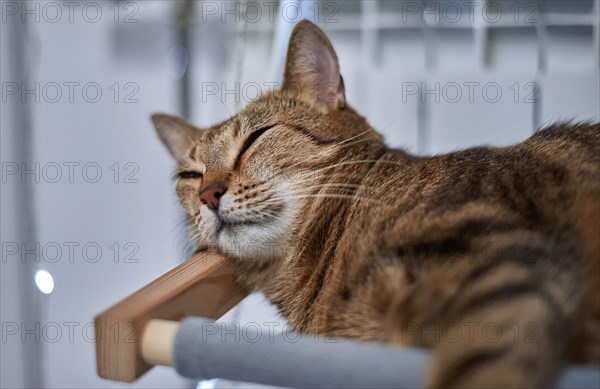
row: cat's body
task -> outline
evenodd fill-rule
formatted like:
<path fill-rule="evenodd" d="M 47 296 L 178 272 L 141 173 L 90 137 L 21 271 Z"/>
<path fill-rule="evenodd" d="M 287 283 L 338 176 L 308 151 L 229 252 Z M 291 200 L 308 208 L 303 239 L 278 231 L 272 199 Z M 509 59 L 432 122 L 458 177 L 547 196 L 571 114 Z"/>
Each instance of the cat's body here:
<path fill-rule="evenodd" d="M 532 387 L 549 384 L 564 360 L 600 364 L 600 124 L 556 125 L 539 132 L 521 144 L 502 148 L 476 148 L 434 157 L 416 157 L 388 148 L 365 120 L 346 105 L 337 59 L 328 41 L 316 27 L 304 22 L 296 28 L 291 39 L 283 89 L 259 98 L 238 115 L 214 128 L 202 131 L 176 118 L 160 115 L 153 117 L 160 135 L 179 162 L 178 194 L 196 235 L 198 248 L 214 244 L 231 257 L 241 287 L 263 291 L 296 331 L 435 348 L 434 357 L 428 376 L 429 387 Z M 289 98 L 290 85 L 301 86 L 300 93 Z"/>

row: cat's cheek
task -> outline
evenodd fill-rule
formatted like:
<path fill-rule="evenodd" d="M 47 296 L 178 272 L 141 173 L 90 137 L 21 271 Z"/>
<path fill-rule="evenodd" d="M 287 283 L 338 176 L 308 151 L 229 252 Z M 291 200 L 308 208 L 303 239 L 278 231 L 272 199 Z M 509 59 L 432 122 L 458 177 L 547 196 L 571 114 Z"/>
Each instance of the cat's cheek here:
<path fill-rule="evenodd" d="M 182 206 L 187 214 L 190 215 L 196 215 L 198 214 L 197 209 L 197 207 L 193 202 L 186 199 L 182 201 L 181 202 Z"/>

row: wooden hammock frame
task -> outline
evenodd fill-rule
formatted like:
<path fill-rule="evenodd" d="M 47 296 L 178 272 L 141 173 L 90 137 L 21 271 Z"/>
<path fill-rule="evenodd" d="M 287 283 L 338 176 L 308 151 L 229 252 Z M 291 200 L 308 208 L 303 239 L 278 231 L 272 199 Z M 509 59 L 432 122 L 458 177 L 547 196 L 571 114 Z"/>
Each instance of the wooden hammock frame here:
<path fill-rule="evenodd" d="M 178 326 L 177 321 L 187 316 L 199 316 L 217 319 L 239 303 L 247 294 L 235 285 L 232 269 L 226 258 L 213 253 L 200 253 L 174 268 L 102 313 L 95 317 L 96 356 L 97 371 L 100 376 L 107 379 L 126 382 L 133 382 L 156 364 L 172 366 L 172 345 Z"/>
<path fill-rule="evenodd" d="M 405 348 L 391 348 L 384 345 L 364 344 L 349 341 L 331 344 L 315 344 L 311 338 L 299 348 L 283 349 L 275 343 L 266 345 L 259 343 L 251 345 L 259 347 L 227 347 L 227 343 L 221 343 L 216 346 L 210 342 L 199 345 L 198 339 L 189 339 L 182 345 L 181 338 L 174 338 L 181 331 L 194 334 L 203 331 L 193 321 L 187 320 L 180 327 L 179 320 L 187 316 L 198 316 L 216 319 L 238 304 L 247 294 L 235 285 L 233 273 L 227 259 L 213 253 L 202 253 L 181 264 L 96 317 L 96 353 L 98 374 L 103 378 L 126 382 L 134 381 L 155 365 L 175 366 L 174 357 L 182 348 L 188 352 L 206 346 L 208 358 L 215 357 L 220 363 L 212 367 L 208 374 L 203 369 L 200 375 L 188 366 L 183 368 L 182 374 L 189 377 L 221 377 L 242 381 L 248 374 L 257 379 L 257 383 L 279 386 L 321 387 L 323 379 L 331 379 L 341 387 L 417 387 L 422 379 L 427 358 L 422 351 Z M 270 374 L 267 379 L 264 372 L 258 375 L 253 372 L 264 366 L 262 361 L 254 364 L 240 363 L 241 359 L 252 353 L 268 352 L 273 357 L 270 363 L 282 362 L 283 371 L 294 370 L 299 361 L 314 361 L 314 347 L 330 355 L 322 361 L 318 360 L 309 367 L 311 374 Z M 597 388 L 598 369 L 575 367 L 562 372 L 558 387 L 582 387 Z M 362 355 L 365 351 L 372 356 L 366 362 L 347 356 Z M 341 367 L 358 362 L 360 364 L 350 371 Z M 227 363 L 232 357 L 236 366 L 233 370 Z M 381 357 L 373 358 L 373 348 L 378 348 L 375 353 Z M 194 363 L 203 366 L 201 358 Z M 224 347 L 226 351 L 219 353 L 220 347 Z M 246 370 L 237 368 L 246 364 Z M 286 358 L 280 359 L 285 352 Z"/>

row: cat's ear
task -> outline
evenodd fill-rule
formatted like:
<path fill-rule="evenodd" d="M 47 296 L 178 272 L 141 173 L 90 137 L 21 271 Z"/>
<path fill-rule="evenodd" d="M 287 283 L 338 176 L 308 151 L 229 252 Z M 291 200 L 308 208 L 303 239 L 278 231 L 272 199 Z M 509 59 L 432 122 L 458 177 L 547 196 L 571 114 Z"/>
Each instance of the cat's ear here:
<path fill-rule="evenodd" d="M 172 156 L 178 161 L 184 154 L 190 150 L 194 143 L 198 141 L 201 130 L 192 125 L 184 119 L 179 117 L 165 114 L 158 113 L 152 115 L 151 118 L 159 137 L 167 148 Z"/>
<path fill-rule="evenodd" d="M 337 56 L 329 40 L 322 31 L 314 24 L 306 20 L 301 20 L 292 31 L 288 48 L 282 88 L 285 95 L 291 95 L 315 106 L 323 112 L 328 112 L 345 106 L 345 92 L 343 80 L 341 76 Z"/>

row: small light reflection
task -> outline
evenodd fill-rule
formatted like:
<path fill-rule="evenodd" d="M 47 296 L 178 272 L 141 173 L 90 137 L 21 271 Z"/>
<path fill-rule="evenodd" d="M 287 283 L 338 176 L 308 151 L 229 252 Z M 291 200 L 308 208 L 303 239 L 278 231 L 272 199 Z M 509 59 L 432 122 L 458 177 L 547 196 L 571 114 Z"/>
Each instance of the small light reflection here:
<path fill-rule="evenodd" d="M 212 389 L 216 388 L 216 385 L 218 381 L 218 379 L 210 379 L 212 380 L 207 380 L 199 381 L 196 386 L 196 389 Z"/>
<path fill-rule="evenodd" d="M 54 281 L 52 275 L 48 272 L 44 270 L 40 270 L 35 273 L 35 283 L 38 288 L 41 292 L 45 294 L 49 294 L 53 292 L 54 286 Z"/>

